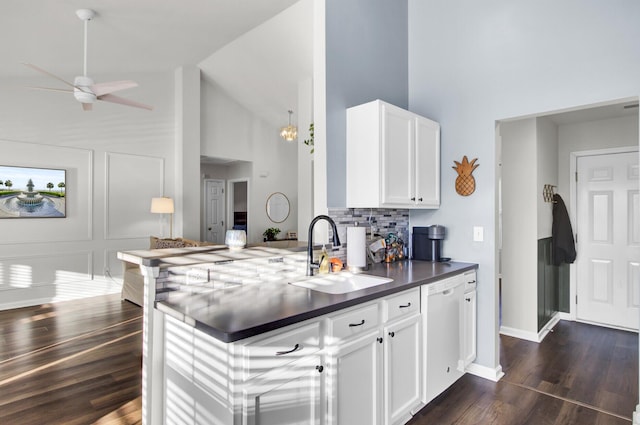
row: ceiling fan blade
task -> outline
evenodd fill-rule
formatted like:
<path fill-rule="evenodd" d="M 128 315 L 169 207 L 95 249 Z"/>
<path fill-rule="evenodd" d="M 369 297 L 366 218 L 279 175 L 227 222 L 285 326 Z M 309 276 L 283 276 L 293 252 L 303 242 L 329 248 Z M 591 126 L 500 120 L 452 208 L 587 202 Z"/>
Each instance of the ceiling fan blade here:
<path fill-rule="evenodd" d="M 147 105 L 127 99 L 117 96 L 110 94 L 105 94 L 96 98 L 99 100 L 135 107 L 149 110 L 153 110 L 152 106 Z"/>
<path fill-rule="evenodd" d="M 58 80 L 71 87 L 75 88 L 74 84 L 64 80 L 56 75 L 52 74 L 47 71 L 32 64 L 28 63 L 24 63 L 22 64 L 33 69 L 41 73 L 49 76 Z"/>
<path fill-rule="evenodd" d="M 92 104 L 90 103 L 82 103 L 82 107 L 84 111 L 91 111 L 92 109 Z"/>
<path fill-rule="evenodd" d="M 68 93 L 73 93 L 73 90 L 67 89 L 52 88 L 46 87 L 29 86 L 25 88 L 39 90 L 52 91 Z"/>
<path fill-rule="evenodd" d="M 96 96 L 100 96 L 122 90 L 131 88 L 139 86 L 136 82 L 129 80 L 125 80 L 121 81 L 116 81 L 108 82 L 93 84 L 90 88 Z"/>

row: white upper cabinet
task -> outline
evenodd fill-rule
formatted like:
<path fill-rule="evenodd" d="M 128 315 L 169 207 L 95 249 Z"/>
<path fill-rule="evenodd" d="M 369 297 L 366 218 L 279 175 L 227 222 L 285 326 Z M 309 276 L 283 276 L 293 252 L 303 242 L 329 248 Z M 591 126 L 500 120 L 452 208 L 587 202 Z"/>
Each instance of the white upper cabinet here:
<path fill-rule="evenodd" d="M 374 208 L 378 207 L 393 208 L 438 208 L 440 203 L 440 127 L 438 123 L 380 100 L 347 109 L 347 207 Z"/>

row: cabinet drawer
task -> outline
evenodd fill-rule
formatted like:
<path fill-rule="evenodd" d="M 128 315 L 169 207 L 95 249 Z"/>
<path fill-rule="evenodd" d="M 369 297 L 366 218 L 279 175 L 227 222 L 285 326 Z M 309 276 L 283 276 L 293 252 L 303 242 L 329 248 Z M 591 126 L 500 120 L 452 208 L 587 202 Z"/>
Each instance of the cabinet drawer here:
<path fill-rule="evenodd" d="M 361 334 L 364 332 L 377 327 L 380 323 L 378 302 L 333 317 L 329 319 L 328 332 L 330 338 L 330 344 L 340 340 Z"/>
<path fill-rule="evenodd" d="M 404 317 L 412 314 L 419 313 L 420 309 L 420 288 L 414 288 L 389 297 L 383 300 L 384 321 L 386 322 L 400 317 Z"/>
<path fill-rule="evenodd" d="M 294 329 L 276 333 L 266 338 L 248 344 L 243 347 L 244 367 L 244 379 L 246 380 L 277 367 L 281 366 L 316 352 L 320 350 L 320 326 L 319 322 L 315 322 Z"/>
<path fill-rule="evenodd" d="M 469 271 L 464 273 L 465 291 L 466 292 L 468 292 L 476 289 L 476 272 L 474 269 L 473 271 Z"/>

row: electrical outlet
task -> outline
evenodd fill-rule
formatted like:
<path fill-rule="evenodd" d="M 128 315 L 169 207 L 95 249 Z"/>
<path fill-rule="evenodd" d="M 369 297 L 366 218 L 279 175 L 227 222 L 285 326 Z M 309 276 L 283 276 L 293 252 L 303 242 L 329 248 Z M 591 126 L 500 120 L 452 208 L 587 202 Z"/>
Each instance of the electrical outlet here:
<path fill-rule="evenodd" d="M 476 242 L 481 242 L 484 240 L 483 233 L 484 233 L 483 230 L 484 230 L 482 226 L 474 226 L 473 229 L 473 241 Z"/>

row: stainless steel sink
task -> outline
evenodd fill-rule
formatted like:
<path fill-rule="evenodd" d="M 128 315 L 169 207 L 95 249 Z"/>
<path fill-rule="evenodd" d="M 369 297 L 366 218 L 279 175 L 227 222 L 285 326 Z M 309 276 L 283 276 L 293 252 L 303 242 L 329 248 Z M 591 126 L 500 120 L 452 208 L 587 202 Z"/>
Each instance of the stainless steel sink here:
<path fill-rule="evenodd" d="M 302 280 L 291 282 L 289 284 L 323 292 L 333 294 L 342 294 L 364 289 L 388 283 L 393 281 L 393 279 L 363 274 L 355 274 L 347 272 L 339 272 L 341 273 L 318 275 Z"/>

